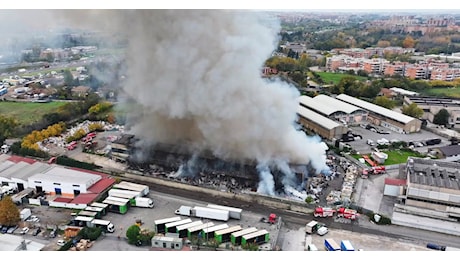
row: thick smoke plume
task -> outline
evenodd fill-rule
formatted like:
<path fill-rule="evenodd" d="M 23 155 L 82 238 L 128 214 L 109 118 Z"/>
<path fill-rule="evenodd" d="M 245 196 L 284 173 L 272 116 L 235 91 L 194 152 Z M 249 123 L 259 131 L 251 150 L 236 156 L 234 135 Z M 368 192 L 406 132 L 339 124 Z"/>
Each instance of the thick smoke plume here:
<path fill-rule="evenodd" d="M 127 68 L 127 80 L 123 87 L 130 103 L 136 103 L 136 108 L 128 118 L 134 118 L 130 131 L 142 140 L 142 145 L 158 143 L 188 143 L 198 151 L 210 150 L 217 157 L 228 160 L 253 160 L 257 162 L 261 180 L 259 191 L 269 194 L 273 193 L 273 178 L 268 167 L 274 165 L 287 174 L 286 185 L 291 182 L 292 176 L 287 165 L 291 163 L 300 164 L 310 164 L 319 172 L 328 168 L 325 163 L 326 146 L 317 138 L 308 137 L 295 126 L 299 92 L 289 84 L 279 81 L 268 81 L 260 76 L 264 62 L 277 47 L 279 24 L 272 18 L 251 11 L 199 10 L 158 10 L 100 11 L 80 11 L 75 14 L 66 14 L 67 18 L 93 25 L 103 25 L 104 29 L 114 29 L 129 40 L 126 56 Z"/>

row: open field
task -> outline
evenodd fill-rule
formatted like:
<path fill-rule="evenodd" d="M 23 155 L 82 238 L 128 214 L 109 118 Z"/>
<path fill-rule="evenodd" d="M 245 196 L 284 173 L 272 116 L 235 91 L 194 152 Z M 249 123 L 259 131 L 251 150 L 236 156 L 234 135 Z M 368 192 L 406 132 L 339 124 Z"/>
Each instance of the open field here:
<path fill-rule="evenodd" d="M 432 96 L 443 97 L 460 98 L 460 88 L 431 88 L 423 91 L 422 92 L 423 95 Z"/>
<path fill-rule="evenodd" d="M 330 82 L 333 82 L 333 84 L 338 84 L 341 79 L 346 76 L 352 76 L 356 78 L 358 80 L 366 80 L 367 78 L 359 76 L 342 73 L 323 72 L 317 72 L 318 75 L 322 78 L 325 83 L 326 84 L 330 84 Z"/>
<path fill-rule="evenodd" d="M 384 165 L 392 165 L 397 164 L 406 163 L 409 156 L 412 157 L 419 157 L 418 153 L 408 151 L 396 150 L 392 150 L 388 151 L 381 151 L 388 155 L 388 159 L 386 160 L 385 161 Z M 352 155 L 356 160 L 357 159 L 362 158 L 362 155 L 358 154 Z M 367 154 L 370 158 L 371 154 Z M 367 162 L 366 165 L 370 166 Z"/>
<path fill-rule="evenodd" d="M 0 102 L 0 114 L 4 116 L 11 117 L 16 119 L 20 125 L 26 125 L 35 122 L 39 121 L 43 115 L 56 111 L 60 107 L 66 104 L 66 102 L 55 102 L 44 103 L 24 102 Z"/>

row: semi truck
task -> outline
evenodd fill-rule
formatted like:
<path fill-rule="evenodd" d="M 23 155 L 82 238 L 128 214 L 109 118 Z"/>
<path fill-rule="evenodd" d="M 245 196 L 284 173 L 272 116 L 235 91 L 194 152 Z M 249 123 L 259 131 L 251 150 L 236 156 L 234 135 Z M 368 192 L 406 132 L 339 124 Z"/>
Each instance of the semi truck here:
<path fill-rule="evenodd" d="M 193 207 L 187 206 L 181 206 L 180 208 L 175 211 L 175 214 L 179 215 L 195 217 L 202 218 L 211 219 L 215 220 L 228 221 L 230 217 L 230 215 L 229 211 L 204 207 L 197 206 Z"/>
<path fill-rule="evenodd" d="M 214 204 L 207 204 L 207 207 L 210 208 L 218 209 L 223 210 L 229 211 L 230 215 L 230 218 L 235 219 L 241 219 L 242 211 L 242 209 L 240 208 L 231 207 L 218 205 Z"/>

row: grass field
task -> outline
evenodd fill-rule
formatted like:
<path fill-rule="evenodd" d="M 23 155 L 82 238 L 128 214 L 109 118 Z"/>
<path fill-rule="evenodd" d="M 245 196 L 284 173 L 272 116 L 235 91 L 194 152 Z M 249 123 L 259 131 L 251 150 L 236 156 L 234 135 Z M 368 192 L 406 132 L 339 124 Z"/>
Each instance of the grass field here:
<path fill-rule="evenodd" d="M 432 88 L 422 91 L 423 95 L 431 96 L 446 97 L 456 98 L 460 98 L 460 88 Z"/>
<path fill-rule="evenodd" d="M 388 155 L 388 159 L 385 161 L 384 165 L 392 165 L 397 164 L 406 163 L 408 157 L 420 157 L 418 153 L 408 151 L 396 150 L 393 150 L 389 151 L 382 151 Z M 356 159 L 358 159 L 362 157 L 362 155 L 351 155 Z M 371 166 L 367 164 L 366 162 L 367 166 Z M 367 155 L 370 157 L 370 154 Z"/>
<path fill-rule="evenodd" d="M 326 84 L 330 84 L 332 81 L 334 85 L 335 84 L 339 83 L 339 82 L 343 77 L 348 76 L 352 76 L 359 80 L 365 80 L 368 78 L 359 76 L 346 74 L 342 73 L 322 72 L 317 72 L 318 76 L 319 74 L 320 76 L 325 83 Z"/>
<path fill-rule="evenodd" d="M 0 102 L 0 114 L 4 116 L 11 117 L 15 118 L 20 125 L 26 125 L 40 120 L 44 114 L 50 113 L 56 111 L 60 107 L 67 103 L 65 102 L 56 102 L 44 103 L 22 102 Z"/>

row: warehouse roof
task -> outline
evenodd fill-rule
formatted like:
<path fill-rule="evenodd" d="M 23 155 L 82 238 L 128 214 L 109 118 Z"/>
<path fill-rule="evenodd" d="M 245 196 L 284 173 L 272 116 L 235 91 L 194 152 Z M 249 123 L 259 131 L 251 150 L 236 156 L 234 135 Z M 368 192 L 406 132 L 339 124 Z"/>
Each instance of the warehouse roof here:
<path fill-rule="evenodd" d="M 59 183 L 71 183 L 75 185 L 78 184 L 83 186 L 87 188 L 91 186 L 101 179 L 101 176 L 94 174 L 87 173 L 75 170 L 56 166 L 43 173 L 35 174 L 28 179 L 32 182 L 37 181 L 45 181 Z"/>
<path fill-rule="evenodd" d="M 333 114 L 334 113 L 338 112 L 338 110 L 332 107 L 318 101 L 311 97 L 307 96 L 300 96 L 298 99 L 300 105 L 301 105 L 307 108 L 315 110 L 324 115 L 329 116 Z"/>
<path fill-rule="evenodd" d="M 316 123 L 317 124 L 329 130 L 333 129 L 339 126 L 341 126 L 341 124 L 319 114 L 315 112 L 300 105 L 299 105 L 297 110 L 297 114 L 302 117 Z"/>
<path fill-rule="evenodd" d="M 460 188 L 460 173 L 458 169 L 460 168 L 460 163 L 437 161 L 437 160 L 414 158 L 409 158 L 408 161 L 408 165 L 409 177 L 410 183 L 415 183 L 423 185 L 446 188 L 448 189 L 459 190 Z"/>
<path fill-rule="evenodd" d="M 364 111 L 363 109 L 345 102 L 339 100 L 332 97 L 325 95 L 321 94 L 312 98 L 322 104 L 327 104 L 327 106 L 331 107 L 337 111 L 342 111 L 347 114 L 352 114 L 353 112 L 360 111 Z"/>
<path fill-rule="evenodd" d="M 402 123 L 406 124 L 412 121 L 413 120 L 417 120 L 414 118 L 397 112 L 368 102 L 362 100 L 345 94 L 341 94 L 336 97 L 336 98 L 343 101 L 354 105 L 367 110 L 375 113 Z"/>

